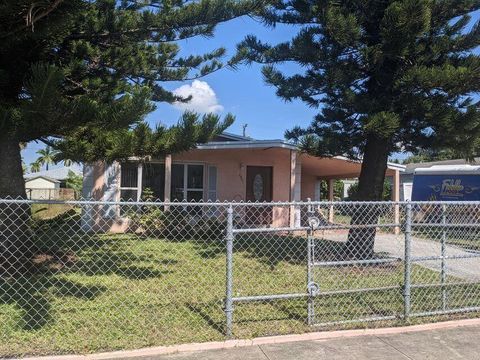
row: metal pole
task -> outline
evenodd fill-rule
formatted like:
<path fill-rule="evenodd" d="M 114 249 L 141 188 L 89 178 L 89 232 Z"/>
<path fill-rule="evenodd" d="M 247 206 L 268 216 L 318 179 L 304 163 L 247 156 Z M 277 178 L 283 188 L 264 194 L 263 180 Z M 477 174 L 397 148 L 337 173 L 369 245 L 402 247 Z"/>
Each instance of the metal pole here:
<path fill-rule="evenodd" d="M 403 292 L 404 300 L 404 319 L 406 320 L 410 317 L 411 303 L 411 237 L 412 217 L 412 213 L 411 204 L 406 204 L 406 215 L 405 238 L 404 271 L 404 294 Z"/>
<path fill-rule="evenodd" d="M 446 222 L 446 205 L 442 204 L 442 227 L 441 250 L 441 274 L 442 296 L 442 309 L 446 311 L 447 305 L 447 289 L 445 288 L 446 278 L 446 226 L 445 228 Z"/>
<path fill-rule="evenodd" d="M 226 336 L 231 338 L 233 331 L 232 333 L 233 323 L 233 289 L 233 243 L 234 239 L 233 228 L 233 208 L 231 204 L 227 210 L 227 221 L 226 244 L 226 292 L 225 305 L 226 327 Z"/>
<path fill-rule="evenodd" d="M 313 251 L 314 251 L 314 242 L 312 234 L 312 229 L 308 230 L 307 241 L 307 286 L 310 286 L 313 282 L 312 265 L 314 257 Z M 314 321 L 314 299 L 309 289 L 307 289 L 309 293 L 307 303 L 308 325 L 312 325 Z"/>

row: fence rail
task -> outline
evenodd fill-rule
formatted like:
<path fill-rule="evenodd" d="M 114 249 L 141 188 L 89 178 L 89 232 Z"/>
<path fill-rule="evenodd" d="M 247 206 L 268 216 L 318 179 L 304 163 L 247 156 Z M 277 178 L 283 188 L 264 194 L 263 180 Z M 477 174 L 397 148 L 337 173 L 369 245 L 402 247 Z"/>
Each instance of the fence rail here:
<path fill-rule="evenodd" d="M 26 191 L 27 199 L 32 200 L 58 200 L 56 201 L 74 200 L 78 198 L 77 194 L 74 189 L 70 188 L 27 188 Z"/>
<path fill-rule="evenodd" d="M 0 199 L 0 357 L 33 353 L 68 353 L 221 339 L 309 331 L 313 329 L 363 325 L 368 322 L 390 323 L 403 322 L 413 317 L 435 317 L 480 311 L 480 202 L 334 202 L 210 203 L 116 202 Z"/>

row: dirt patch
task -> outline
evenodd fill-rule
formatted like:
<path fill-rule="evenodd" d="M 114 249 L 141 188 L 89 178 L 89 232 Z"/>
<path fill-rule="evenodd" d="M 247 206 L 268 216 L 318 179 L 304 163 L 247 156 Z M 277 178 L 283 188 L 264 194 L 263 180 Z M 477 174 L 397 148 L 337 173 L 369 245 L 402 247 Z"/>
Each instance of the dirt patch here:
<path fill-rule="evenodd" d="M 32 261 L 33 268 L 40 272 L 42 270 L 59 271 L 69 267 L 71 267 L 79 260 L 73 252 L 68 252 L 64 253 L 57 251 L 49 251 L 47 252 L 42 252 L 38 253 L 33 256 Z"/>

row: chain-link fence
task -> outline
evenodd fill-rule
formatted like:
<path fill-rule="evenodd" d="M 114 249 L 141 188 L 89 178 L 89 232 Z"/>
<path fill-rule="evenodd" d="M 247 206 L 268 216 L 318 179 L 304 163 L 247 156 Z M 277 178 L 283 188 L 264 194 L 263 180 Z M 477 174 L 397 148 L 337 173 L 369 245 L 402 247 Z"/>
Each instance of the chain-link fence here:
<path fill-rule="evenodd" d="M 368 322 L 390 323 L 419 317 L 480 311 L 480 203 L 305 202 L 299 203 L 184 203 L 4 200 L 0 205 L 0 355 L 84 352 L 113 349 L 280 334 L 350 326 L 364 326 Z"/>

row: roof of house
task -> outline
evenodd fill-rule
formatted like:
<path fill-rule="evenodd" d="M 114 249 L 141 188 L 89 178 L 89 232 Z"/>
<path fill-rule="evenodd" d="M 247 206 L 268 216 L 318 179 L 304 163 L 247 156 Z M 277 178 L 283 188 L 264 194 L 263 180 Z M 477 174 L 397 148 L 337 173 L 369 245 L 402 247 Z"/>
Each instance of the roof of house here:
<path fill-rule="evenodd" d="M 298 149 L 297 145 L 280 139 L 264 140 L 258 140 L 227 133 L 222 133 L 217 139 L 205 144 L 198 144 L 196 149 L 203 150 L 216 150 L 239 149 L 255 149 L 278 148 L 293 150 L 297 150 Z M 388 162 L 388 168 L 394 170 L 405 171 L 405 165 Z M 354 161 L 343 156 L 336 156 L 335 159 L 350 161 Z M 216 141 L 222 139 L 226 139 L 228 136 L 232 139 L 229 141 Z"/>
<path fill-rule="evenodd" d="M 237 135 L 232 133 L 227 132 L 223 132 L 223 133 L 215 137 L 212 141 L 212 142 L 229 141 L 250 141 L 255 140 L 250 137 Z"/>
<path fill-rule="evenodd" d="M 51 182 L 58 183 L 60 183 L 60 180 L 59 180 L 49 177 L 41 175 L 37 175 L 37 176 L 26 178 L 26 182 L 32 181 L 36 179 L 41 178 Z"/>
<path fill-rule="evenodd" d="M 433 166 L 440 165 L 480 165 L 480 157 L 476 157 L 473 161 L 468 161 L 464 159 L 459 159 L 445 160 L 429 162 L 415 163 L 406 164 L 405 174 L 413 174 L 414 170 L 420 168 L 429 168 Z"/>
<path fill-rule="evenodd" d="M 33 178 L 40 177 L 48 178 L 57 180 L 61 181 L 67 179 L 69 171 L 73 171 L 76 175 L 82 175 L 82 171 L 77 167 L 72 166 L 68 167 L 61 167 L 48 170 L 39 171 L 39 172 L 25 174 L 24 178 L 29 180 Z"/>

